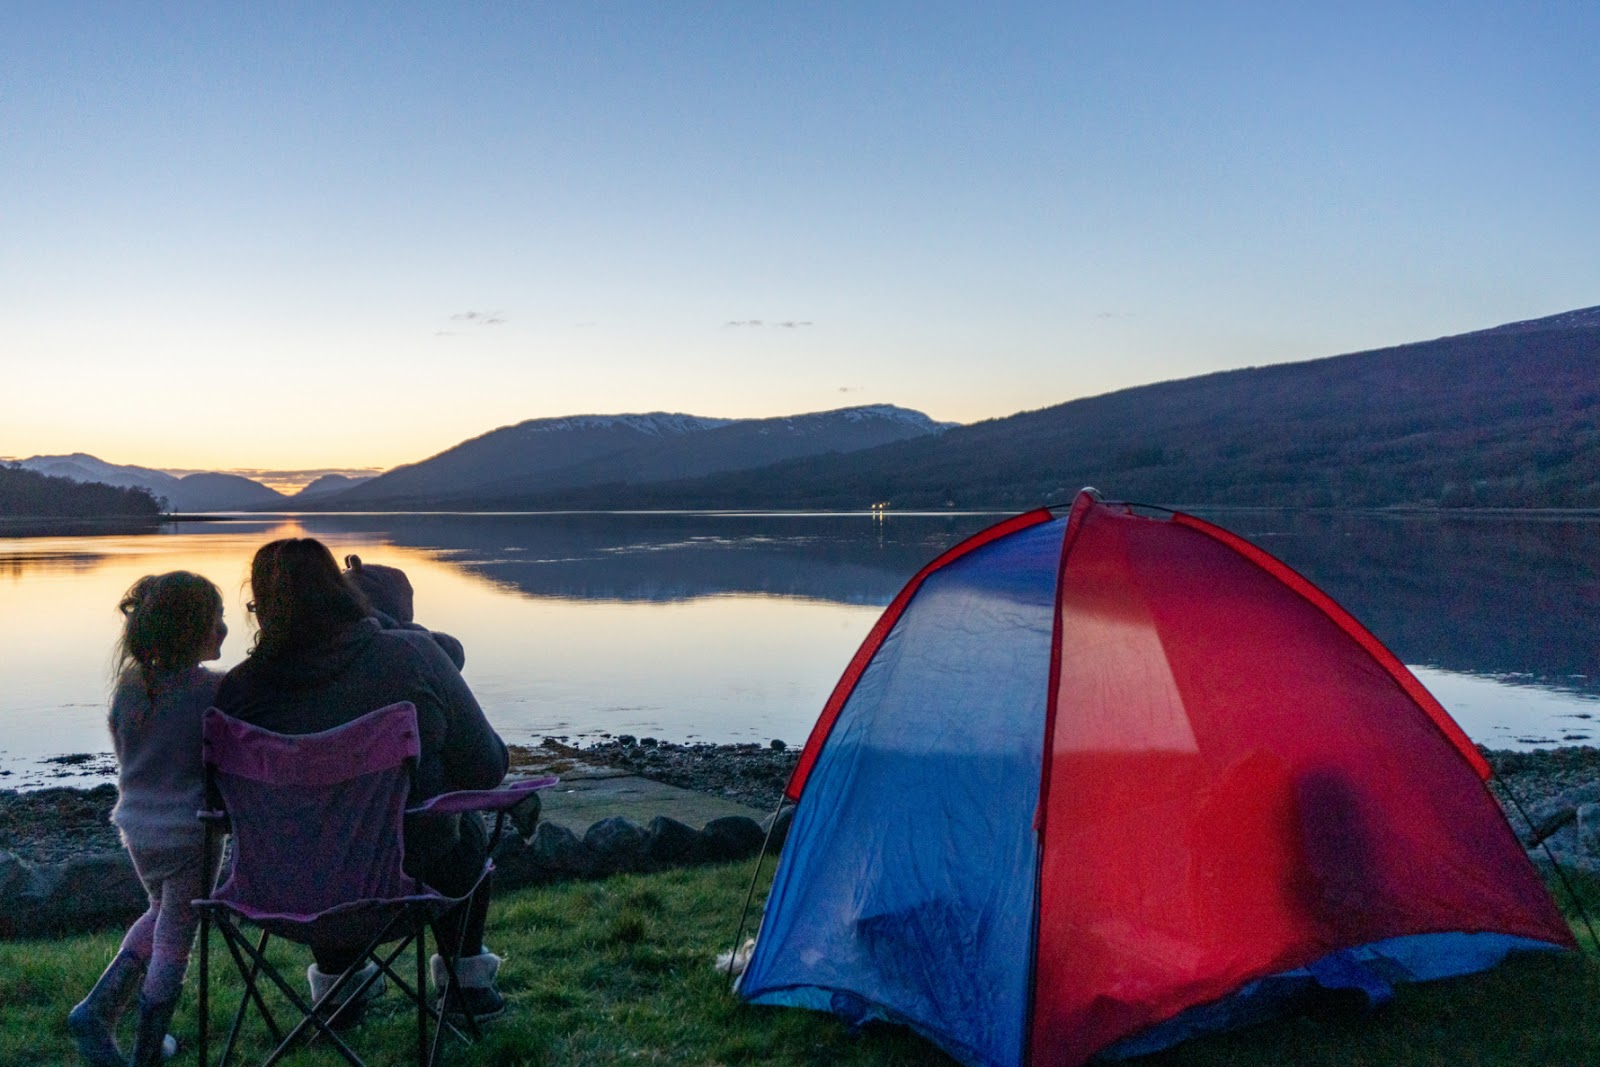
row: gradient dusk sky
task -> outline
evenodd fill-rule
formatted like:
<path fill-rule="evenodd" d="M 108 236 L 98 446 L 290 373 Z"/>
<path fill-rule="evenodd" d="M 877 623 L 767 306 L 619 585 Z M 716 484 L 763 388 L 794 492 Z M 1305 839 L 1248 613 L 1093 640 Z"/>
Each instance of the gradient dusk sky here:
<path fill-rule="evenodd" d="M 892 402 L 963 423 L 1159 380 L 1431 338 L 1600 303 L 1600 5 L 1592 3 L 715 3 L 61 3 L 0 3 L 0 457 L 85 450 L 112 462 L 187 469 L 381 467 L 417 460 L 492 428 L 537 416 L 662 410 L 741 418 Z"/>

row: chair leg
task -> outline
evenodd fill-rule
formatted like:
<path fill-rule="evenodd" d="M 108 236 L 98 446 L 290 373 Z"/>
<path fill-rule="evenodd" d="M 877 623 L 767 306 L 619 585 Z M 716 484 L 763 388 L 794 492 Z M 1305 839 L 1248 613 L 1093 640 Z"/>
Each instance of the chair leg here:
<path fill-rule="evenodd" d="M 253 949 L 253 959 L 248 965 L 240 948 L 252 949 L 242 931 L 220 916 L 218 924 L 244 986 L 219 1063 L 224 1067 L 231 1060 L 249 1005 L 253 1000 L 275 1043 L 283 1041 L 283 1033 L 261 995 L 258 985 L 269 937 L 267 931 L 262 931 L 258 944 Z"/>
<path fill-rule="evenodd" d="M 446 1028 L 455 1029 L 447 1020 L 446 1011 L 450 986 L 448 980 L 443 989 L 435 989 L 436 999 L 434 1003 L 435 1029 L 429 1059 L 429 1067 L 437 1062 Z M 435 946 L 442 958 L 444 946 L 436 925 L 433 930 Z"/>
<path fill-rule="evenodd" d="M 200 912 L 198 983 L 198 1024 L 197 1047 L 199 1067 L 208 1067 L 208 1032 L 209 1010 L 208 992 L 209 986 L 209 910 L 202 908 Z"/>
<path fill-rule="evenodd" d="M 426 924 L 423 915 L 419 912 L 414 920 L 413 933 L 415 944 L 416 963 L 415 968 L 417 985 L 416 990 L 418 1054 L 418 1067 L 432 1067 L 432 1058 L 429 1053 L 428 1041 L 426 1001 L 427 996 L 424 958 L 427 951 Z"/>
<path fill-rule="evenodd" d="M 265 959 L 264 951 L 269 935 L 263 930 L 260 946 L 253 946 L 239 934 L 236 946 L 231 939 L 230 944 L 241 973 L 247 977 L 247 1000 L 241 1003 L 240 1017 L 251 992 L 278 1044 L 265 1062 L 264 1067 L 270 1067 L 286 1054 L 299 1036 L 308 1026 L 314 1027 L 328 1038 L 335 1048 L 352 1067 L 364 1067 L 362 1062 L 344 1041 L 321 1020 L 316 1018 L 310 1006 Z M 285 1035 L 280 1036 L 281 1032 L 267 1010 L 259 992 L 254 987 L 259 975 L 269 979 L 303 1018 Z M 239 949 L 251 957 L 255 967 L 247 969 L 243 962 Z"/>

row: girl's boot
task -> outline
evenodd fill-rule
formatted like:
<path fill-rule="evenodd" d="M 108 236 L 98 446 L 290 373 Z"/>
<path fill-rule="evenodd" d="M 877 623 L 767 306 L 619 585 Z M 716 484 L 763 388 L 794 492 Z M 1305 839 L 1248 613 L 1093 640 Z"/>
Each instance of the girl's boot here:
<path fill-rule="evenodd" d="M 71 1010 L 67 1018 L 67 1026 L 81 1056 L 93 1067 L 125 1067 L 126 1061 L 115 1040 L 116 1025 L 142 981 L 145 970 L 144 961 L 130 951 L 121 951 L 111 962 L 86 997 Z"/>
<path fill-rule="evenodd" d="M 127 1062 L 130 1067 L 160 1067 L 164 1059 L 176 1052 L 176 1043 L 167 1033 L 167 1028 L 177 1004 L 177 996 L 165 1001 L 152 1001 L 141 995 L 139 1002 L 139 1016 L 134 1049 L 131 1057 Z"/>

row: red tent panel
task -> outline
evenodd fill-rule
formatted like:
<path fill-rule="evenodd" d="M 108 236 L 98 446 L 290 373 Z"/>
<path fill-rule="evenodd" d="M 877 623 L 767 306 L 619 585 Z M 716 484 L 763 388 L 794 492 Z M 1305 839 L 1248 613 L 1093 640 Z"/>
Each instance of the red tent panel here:
<path fill-rule="evenodd" d="M 1061 573 L 1057 661 L 1041 816 L 1043 836 L 1031 1053 L 1034 1064 L 1077 1064 L 1116 1040 L 1233 991 L 1246 981 L 1306 965 L 1333 951 L 1400 935 L 1449 931 L 1491 931 L 1571 945 L 1571 936 L 1477 773 L 1477 754 L 1427 694 L 1375 639 L 1293 571 L 1196 521 L 1157 521 L 1092 503 L 1081 499 Z"/>

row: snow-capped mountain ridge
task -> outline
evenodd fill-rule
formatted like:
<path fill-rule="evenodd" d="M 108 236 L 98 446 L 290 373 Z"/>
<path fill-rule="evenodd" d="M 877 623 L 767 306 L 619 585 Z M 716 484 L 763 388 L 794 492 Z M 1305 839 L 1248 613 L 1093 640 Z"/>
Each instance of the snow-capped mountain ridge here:
<path fill-rule="evenodd" d="M 679 413 L 654 412 L 641 414 L 614 414 L 608 415 L 590 414 L 544 418 L 525 421 L 509 428 L 531 433 L 541 433 L 591 429 L 626 428 L 640 433 L 657 436 L 695 432 L 725 425 L 735 420 L 690 415 Z"/>
<path fill-rule="evenodd" d="M 947 427 L 918 412 L 890 405 L 863 406 L 764 419 L 722 419 L 678 413 L 581 415 L 531 420 L 483 434 L 418 463 L 399 467 L 336 498 L 338 506 L 361 507 L 481 506 L 513 506 L 548 491 L 585 486 L 626 485 L 695 477 L 725 471 L 747 469 L 801 456 L 850 452 L 894 441 L 940 433 Z"/>

